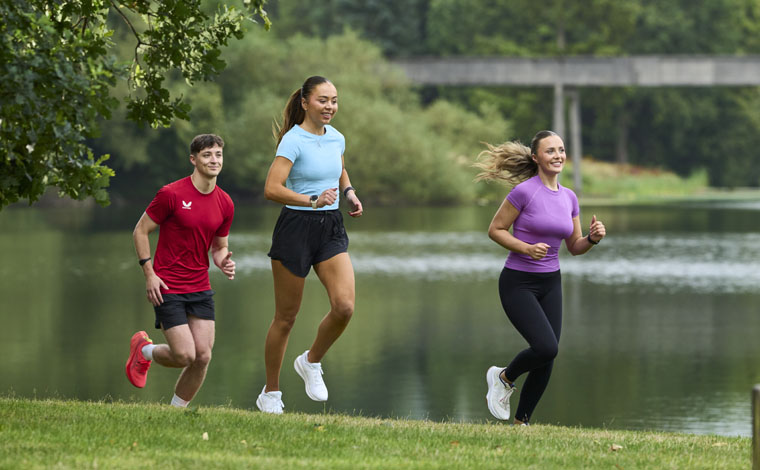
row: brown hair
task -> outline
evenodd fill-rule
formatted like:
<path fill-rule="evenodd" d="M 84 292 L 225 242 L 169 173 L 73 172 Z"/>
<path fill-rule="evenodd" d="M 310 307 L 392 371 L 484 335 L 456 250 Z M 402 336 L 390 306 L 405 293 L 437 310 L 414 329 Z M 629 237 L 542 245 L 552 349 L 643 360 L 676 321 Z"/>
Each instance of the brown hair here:
<path fill-rule="evenodd" d="M 304 82 L 302 86 L 291 94 L 283 111 L 283 118 L 281 124 L 276 122 L 273 125 L 273 134 L 276 140 L 276 146 L 280 143 L 284 134 L 297 124 L 301 124 L 305 118 L 305 111 L 301 104 L 302 98 L 307 100 L 315 87 L 323 83 L 329 83 L 329 80 L 321 76 L 311 76 Z"/>
<path fill-rule="evenodd" d="M 503 180 L 515 185 L 536 175 L 539 167 L 532 157 L 537 151 L 540 141 L 549 136 L 559 136 L 550 130 L 541 130 L 532 138 L 530 148 L 517 141 L 509 141 L 496 146 L 486 143 L 487 149 L 481 152 L 477 157 L 479 161 L 473 165 L 482 170 L 476 177 L 475 181 L 488 180 Z"/>
<path fill-rule="evenodd" d="M 194 137 L 190 145 L 190 155 L 196 155 L 204 149 L 216 146 L 217 145 L 220 147 L 224 147 L 224 142 L 222 138 L 216 135 L 212 134 L 201 134 Z"/>

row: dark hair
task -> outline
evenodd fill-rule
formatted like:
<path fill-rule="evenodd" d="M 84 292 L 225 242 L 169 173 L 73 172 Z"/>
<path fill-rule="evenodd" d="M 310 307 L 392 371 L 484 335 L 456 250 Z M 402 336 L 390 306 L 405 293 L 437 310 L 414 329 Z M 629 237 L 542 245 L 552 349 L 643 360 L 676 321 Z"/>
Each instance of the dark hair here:
<path fill-rule="evenodd" d="M 297 124 L 301 124 L 305 118 L 305 112 L 301 104 L 302 98 L 308 100 L 314 88 L 323 83 L 332 83 L 323 76 L 311 76 L 304 82 L 302 86 L 291 94 L 283 111 L 283 119 L 281 124 L 275 122 L 273 126 L 273 133 L 278 146 L 282 138 L 289 130 Z"/>
<path fill-rule="evenodd" d="M 204 149 L 212 147 L 216 145 L 220 147 L 224 147 L 224 142 L 222 138 L 216 135 L 212 134 L 201 134 L 194 137 L 190 145 L 190 155 L 196 155 Z"/>
<path fill-rule="evenodd" d="M 541 140 L 551 136 L 559 136 L 554 132 L 547 129 L 537 132 L 531 141 L 530 149 L 517 141 L 509 141 L 496 146 L 485 143 L 488 149 L 478 154 L 478 160 L 482 160 L 473 165 L 482 170 L 476 177 L 475 181 L 496 179 L 505 180 L 512 184 L 517 184 L 534 176 L 538 173 L 538 166 L 532 157 L 537 151 Z"/>

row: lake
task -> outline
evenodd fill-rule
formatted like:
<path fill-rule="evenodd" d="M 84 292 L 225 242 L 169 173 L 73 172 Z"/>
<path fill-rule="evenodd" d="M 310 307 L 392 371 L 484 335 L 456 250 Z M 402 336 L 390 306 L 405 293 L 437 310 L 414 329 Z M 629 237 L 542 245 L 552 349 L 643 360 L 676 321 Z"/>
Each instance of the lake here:
<path fill-rule="evenodd" d="M 608 237 L 585 256 L 575 257 L 561 251 L 564 294 L 563 334 L 552 380 L 532 419 L 535 423 L 751 436 L 751 389 L 760 379 L 760 202 L 675 204 L 662 206 L 581 206 L 582 227 L 586 228 L 593 213 L 607 225 Z M 311 402 L 304 393 L 303 383 L 292 368 L 293 359 L 311 345 L 319 322 L 329 307 L 324 290 L 312 271 L 307 279 L 302 309 L 290 339 L 281 379 L 286 411 L 317 413 L 331 411 L 374 416 L 473 422 L 494 421 L 487 410 L 485 372 L 490 365 L 505 365 L 526 344 L 507 320 L 498 299 L 497 280 L 507 252 L 488 239 L 486 231 L 497 205 L 486 207 L 428 208 L 367 208 L 362 219 L 346 220 L 357 283 L 357 304 L 351 324 L 322 362 L 331 399 L 325 404 Z M 0 270 L 2 378 L 0 392 L 6 395 L 143 402 L 170 401 L 178 371 L 153 365 L 145 390 L 132 388 L 123 372 L 131 333 L 144 328 L 159 343 L 163 335 L 153 328 L 153 312 L 144 295 L 144 280 L 133 250 L 131 231 L 144 208 L 30 208 L 18 206 L 0 211 L 0 240 L 5 249 Z M 235 281 L 227 281 L 215 267 L 210 273 L 217 306 L 217 339 L 206 383 L 192 404 L 252 408 L 264 382 L 263 342 L 273 314 L 273 289 L 267 252 L 279 207 L 238 207 L 229 242 L 239 269 Z"/>

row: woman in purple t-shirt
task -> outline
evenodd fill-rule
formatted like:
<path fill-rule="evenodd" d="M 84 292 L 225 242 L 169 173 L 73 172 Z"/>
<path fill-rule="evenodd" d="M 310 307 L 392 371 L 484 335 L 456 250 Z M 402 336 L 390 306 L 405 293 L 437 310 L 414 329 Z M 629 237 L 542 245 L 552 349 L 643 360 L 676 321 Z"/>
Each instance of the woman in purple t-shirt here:
<path fill-rule="evenodd" d="M 477 179 L 503 179 L 515 185 L 496 213 L 489 227 L 489 238 L 510 251 L 499 280 L 499 293 L 503 307 L 510 321 L 529 344 L 528 348 L 517 354 L 506 368 L 494 366 L 488 369 L 486 377 L 488 385 L 487 401 L 490 413 L 497 419 L 508 420 L 510 415 L 509 397 L 516 390 L 515 382 L 522 374 L 527 373 L 515 415 L 515 424 L 527 424 L 549 381 L 554 359 L 557 355 L 562 321 L 562 296 L 558 252 L 563 239 L 570 254 L 577 255 L 586 253 L 606 235 L 604 224 L 592 217 L 588 235 L 582 235 L 577 196 L 572 191 L 559 184 L 558 177 L 564 166 L 566 155 L 562 139 L 553 131 L 540 131 L 533 137 L 530 149 L 515 141 L 489 147 L 480 156 L 483 160 L 476 165 L 482 170 Z"/>

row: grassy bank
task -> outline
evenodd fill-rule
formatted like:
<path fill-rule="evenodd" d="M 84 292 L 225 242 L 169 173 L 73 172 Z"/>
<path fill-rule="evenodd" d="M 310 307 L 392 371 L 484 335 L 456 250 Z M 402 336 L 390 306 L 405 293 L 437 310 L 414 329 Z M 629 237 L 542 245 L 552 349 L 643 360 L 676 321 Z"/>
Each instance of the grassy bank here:
<path fill-rule="evenodd" d="M 751 439 L 652 432 L 617 431 L 546 426 L 515 427 L 497 423 L 467 424 L 462 423 L 380 419 L 329 414 L 311 415 L 295 413 L 273 416 L 251 411 L 221 407 L 181 410 L 162 405 L 47 400 L 41 401 L 5 397 L 0 400 L 0 468 L 167 468 L 368 469 L 486 469 L 495 468 L 545 469 L 734 469 L 750 467 Z"/>
<path fill-rule="evenodd" d="M 581 165 L 582 169 L 582 194 L 587 197 L 623 201 L 636 201 L 644 199 L 681 198 L 696 196 L 702 196 L 717 191 L 709 187 L 708 177 L 706 171 L 698 171 L 685 178 L 664 170 L 608 163 L 584 158 Z M 562 176 L 562 184 L 573 187 L 573 166 L 571 162 Z"/>
<path fill-rule="evenodd" d="M 582 203 L 589 204 L 616 205 L 643 204 L 661 204 L 697 201 L 760 201 L 760 188 L 717 188 L 709 186 L 708 173 L 702 169 L 686 177 L 682 177 L 670 171 L 654 168 L 609 163 L 586 158 L 581 163 L 582 178 L 580 195 Z M 495 183 L 488 185 L 482 183 L 479 204 L 491 204 L 500 202 L 509 190 L 508 185 Z M 560 179 L 562 185 L 575 190 L 572 162 L 568 161 Z"/>

